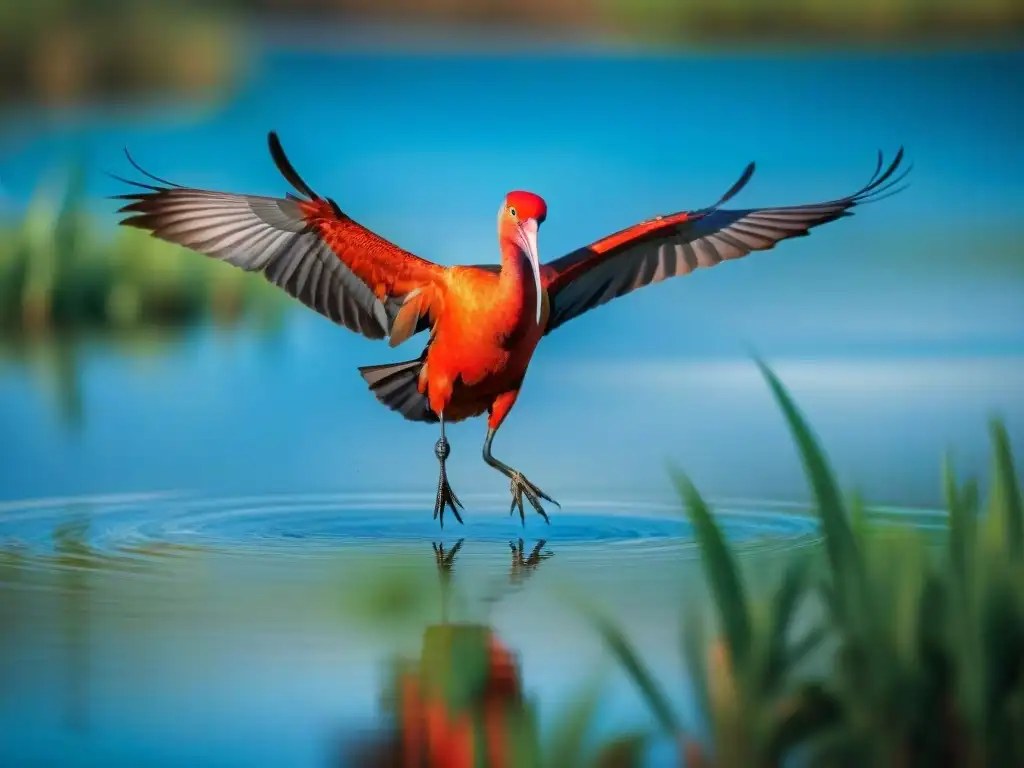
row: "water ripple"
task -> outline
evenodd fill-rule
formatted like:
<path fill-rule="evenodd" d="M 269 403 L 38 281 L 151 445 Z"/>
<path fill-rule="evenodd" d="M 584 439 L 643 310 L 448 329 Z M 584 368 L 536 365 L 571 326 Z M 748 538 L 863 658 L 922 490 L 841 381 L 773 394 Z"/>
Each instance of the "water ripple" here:
<path fill-rule="evenodd" d="M 171 558 L 195 549 L 234 555 L 255 555 L 272 552 L 311 556 L 329 554 L 342 547 L 373 550 L 402 548 L 418 542 L 457 540 L 500 543 L 521 538 L 542 539 L 569 558 L 611 558 L 676 554 L 688 557 L 694 548 L 692 530 L 676 503 L 578 499 L 567 501 L 565 511 L 555 510 L 550 527 L 531 514 L 525 528 L 507 514 L 507 496 L 466 496 L 466 526 L 452 520 L 440 530 L 421 494 L 356 493 L 213 496 L 179 493 L 150 493 L 53 498 L 0 503 L 0 543 L 7 552 L 62 553 L 73 567 L 89 567 L 91 558 L 120 557 L 129 568 L 133 558 Z M 818 536 L 816 520 L 799 506 L 747 500 L 714 505 L 715 514 L 727 537 L 744 551 L 766 549 L 779 550 L 815 542 Z M 886 510 L 884 516 L 919 522 L 923 528 L 933 527 L 939 518 L 930 511 Z"/>
<path fill-rule="evenodd" d="M 503 541 L 527 534 L 563 545 L 619 545 L 641 542 L 679 542 L 692 539 L 690 527 L 673 503 L 576 500 L 566 505 L 570 511 L 555 510 L 551 526 L 544 525 L 538 516 L 530 515 L 525 528 L 507 514 L 505 496 L 468 496 L 465 527 L 451 520 L 442 532 L 420 494 L 355 493 L 242 496 L 201 496 L 178 493 L 154 493 L 37 499 L 0 504 L 0 539 L 21 542 L 33 549 L 53 547 L 55 540 L 74 532 L 93 549 L 107 551 L 154 543 L 187 544 L 223 549 L 287 546 L 316 547 L 465 537 L 477 541 Z M 728 536 L 737 542 L 766 537 L 788 538 L 814 533 L 815 522 L 804 514 L 749 505 L 715 510 Z"/>

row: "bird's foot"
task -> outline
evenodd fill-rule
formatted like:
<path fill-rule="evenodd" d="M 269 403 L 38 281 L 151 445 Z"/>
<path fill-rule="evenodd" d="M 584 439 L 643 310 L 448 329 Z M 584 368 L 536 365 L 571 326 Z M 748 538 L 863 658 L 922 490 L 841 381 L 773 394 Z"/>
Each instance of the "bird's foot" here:
<path fill-rule="evenodd" d="M 463 506 L 448 483 L 445 461 L 450 453 L 450 447 L 446 438 L 440 438 L 435 445 L 435 453 L 440 463 L 440 471 L 433 518 L 438 520 L 442 529 L 446 505 L 450 507 L 457 520 L 460 524 L 464 523 L 458 510 Z"/>
<path fill-rule="evenodd" d="M 509 542 L 510 549 L 512 554 L 513 567 L 522 567 L 535 568 L 540 562 L 553 556 L 553 553 L 549 551 L 542 554 L 541 551 L 546 543 L 545 539 L 539 540 L 529 555 L 525 556 L 524 543 L 521 537 L 518 541 L 518 549 L 514 542 Z"/>
<path fill-rule="evenodd" d="M 435 555 L 436 564 L 441 571 L 451 571 L 455 557 L 463 545 L 464 539 L 459 539 L 450 551 L 446 551 L 443 543 L 434 543 L 432 544 Z"/>
<path fill-rule="evenodd" d="M 529 575 L 536 571 L 541 562 L 552 557 L 553 553 L 549 551 L 542 553 L 541 551 L 546 543 L 544 539 L 539 540 L 528 556 L 524 555 L 524 543 L 521 537 L 518 541 L 518 549 L 514 542 L 509 542 L 512 555 L 512 560 L 509 578 L 510 583 L 515 586 L 521 585 Z"/>
<path fill-rule="evenodd" d="M 510 487 L 512 498 L 510 509 L 510 516 L 518 506 L 521 523 L 525 526 L 525 514 L 523 502 L 524 496 L 539 515 L 550 525 L 550 520 L 539 499 L 544 499 L 554 504 L 560 508 L 560 504 L 546 494 L 537 486 L 531 482 L 519 471 L 514 471 L 510 476 Z"/>

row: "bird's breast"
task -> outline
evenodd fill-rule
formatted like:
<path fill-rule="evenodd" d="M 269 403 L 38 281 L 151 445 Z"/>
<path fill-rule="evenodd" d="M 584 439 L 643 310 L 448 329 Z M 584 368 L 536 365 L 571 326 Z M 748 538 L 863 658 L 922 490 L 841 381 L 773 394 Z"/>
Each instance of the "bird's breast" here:
<path fill-rule="evenodd" d="M 502 301 L 501 292 L 491 291 L 489 297 L 485 292 L 478 293 L 461 303 L 449 299 L 445 312 L 438 321 L 434 340 L 428 353 L 428 366 L 431 372 L 470 387 L 494 388 L 500 392 L 521 380 L 542 334 L 543 325 L 536 322 L 535 305 L 525 312 Z"/>

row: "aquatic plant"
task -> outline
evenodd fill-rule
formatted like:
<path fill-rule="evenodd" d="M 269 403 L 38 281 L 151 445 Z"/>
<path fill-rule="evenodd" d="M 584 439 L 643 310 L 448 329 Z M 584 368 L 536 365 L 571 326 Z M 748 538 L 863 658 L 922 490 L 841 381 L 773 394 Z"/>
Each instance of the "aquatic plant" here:
<path fill-rule="evenodd" d="M 288 298 L 257 275 L 252 275 L 129 228 L 118 228 L 113 237 L 104 237 L 85 205 L 84 165 L 72 166 L 64 189 L 42 183 L 19 221 L 0 223 L 0 333 L 8 337 L 25 338 L 62 333 L 133 331 L 150 328 L 180 329 L 206 320 L 232 325 L 247 317 L 270 327 L 279 320 Z"/>
<path fill-rule="evenodd" d="M 691 621 L 684 646 L 709 726 L 702 737 L 685 734 L 663 693 L 620 630 L 599 616 L 594 618 L 608 645 L 641 690 L 663 731 L 678 741 L 687 766 L 739 767 L 780 766 L 785 758 L 799 755 L 807 766 L 1003 766 L 1024 764 L 1024 507 L 1006 429 L 997 420 L 992 423 L 993 466 L 987 513 L 982 516 L 977 483 L 958 483 L 948 460 L 944 471 L 949 530 L 938 547 L 915 530 L 874 527 L 862 501 L 841 495 L 826 457 L 783 385 L 764 364 L 761 369 L 797 443 L 813 493 L 823 540 L 823 562 L 810 562 L 801 554 L 792 555 L 773 590 L 753 596 L 706 502 L 683 474 L 675 472 L 675 480 L 701 548 L 702 564 L 711 589 L 716 617 L 710 642 L 703 641 L 707 622 Z M 809 605 L 819 617 L 803 637 L 793 638 L 794 614 Z"/>

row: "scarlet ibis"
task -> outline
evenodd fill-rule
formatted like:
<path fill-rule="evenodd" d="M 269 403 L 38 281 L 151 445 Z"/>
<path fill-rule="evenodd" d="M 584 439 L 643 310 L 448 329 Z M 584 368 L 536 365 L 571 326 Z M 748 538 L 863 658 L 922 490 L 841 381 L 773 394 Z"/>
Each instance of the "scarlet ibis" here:
<path fill-rule="evenodd" d="M 540 338 L 589 310 L 647 285 L 772 247 L 781 240 L 807 235 L 812 227 L 847 216 L 855 206 L 890 195 L 911 169 L 895 174 L 904 154 L 902 146 L 883 173 L 881 152 L 869 183 L 853 194 L 827 202 L 774 208 L 722 209 L 750 180 L 756 165 L 750 162 L 739 179 L 713 206 L 649 218 L 542 265 L 536 235 L 548 212 L 543 198 L 528 191 L 509 191 L 496 214 L 501 263 L 445 267 L 406 251 L 353 220 L 332 199 L 319 196 L 299 176 L 285 154 L 276 133 L 268 133 L 269 152 L 277 168 L 298 193 L 276 198 L 184 187 L 146 172 L 125 151 L 130 163 L 156 185 L 115 178 L 140 190 L 114 197 L 124 201 L 121 224 L 146 230 L 156 237 L 262 275 L 296 299 L 335 322 L 372 339 L 388 339 L 393 348 L 428 328 L 430 334 L 419 357 L 402 362 L 366 366 L 358 369 L 379 402 L 408 420 L 441 425 L 435 451 L 440 467 L 433 517 L 443 526 L 445 510 L 449 506 L 460 524 L 462 504 L 450 487 L 445 467 L 450 451 L 444 425 L 488 413 L 488 428 L 483 445 L 483 460 L 510 480 L 511 506 L 525 526 L 523 498 L 549 523 L 542 499 L 561 506 L 519 471 L 491 455 L 493 439 L 515 403 Z"/>

